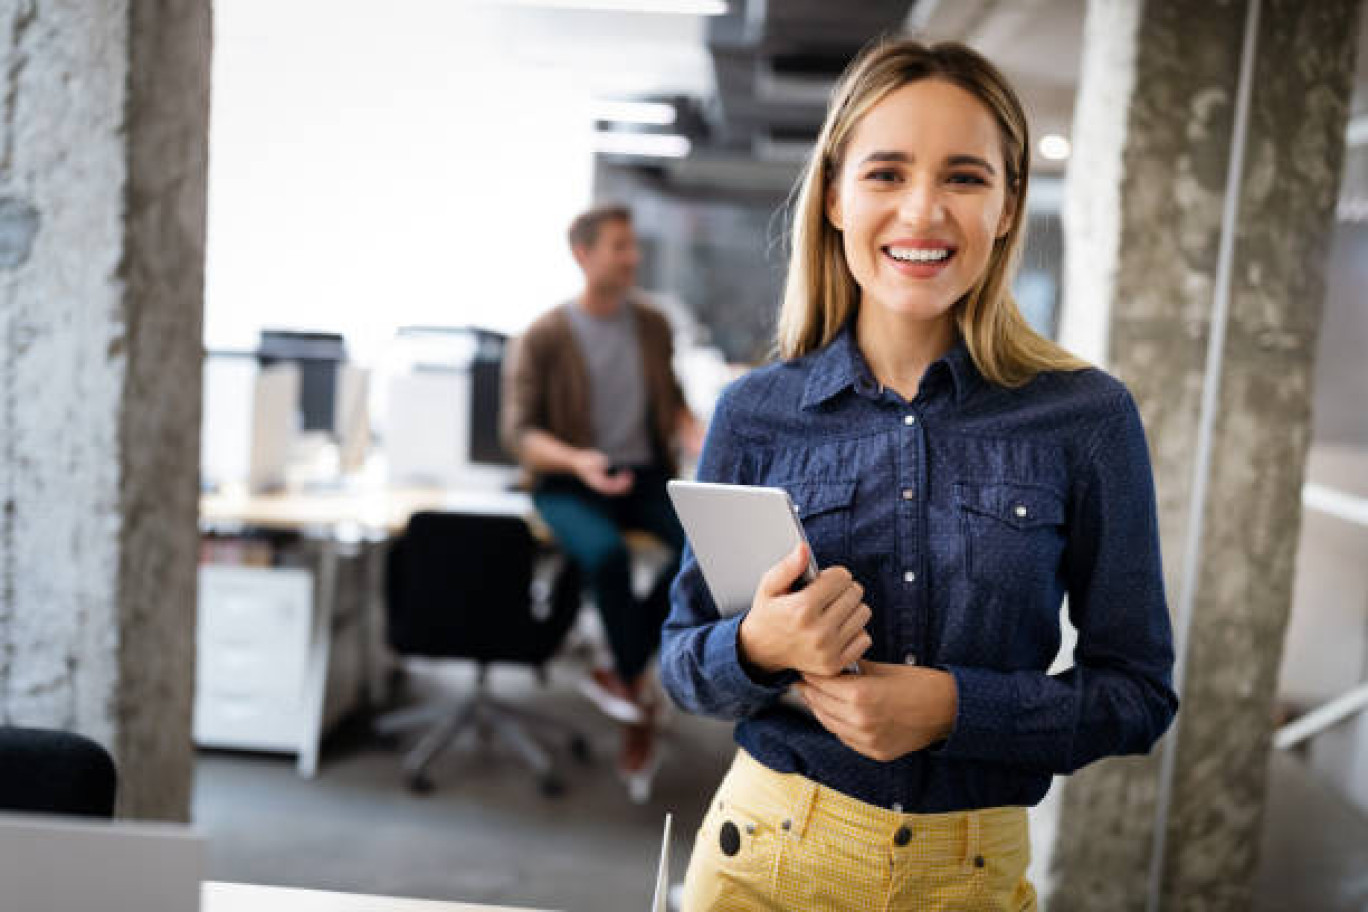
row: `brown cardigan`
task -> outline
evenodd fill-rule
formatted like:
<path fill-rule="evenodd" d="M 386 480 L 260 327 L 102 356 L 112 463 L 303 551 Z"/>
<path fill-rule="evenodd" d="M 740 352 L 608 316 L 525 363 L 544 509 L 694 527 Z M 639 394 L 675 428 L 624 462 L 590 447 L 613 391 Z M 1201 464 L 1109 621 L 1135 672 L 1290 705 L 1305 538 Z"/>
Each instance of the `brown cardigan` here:
<path fill-rule="evenodd" d="M 536 319 L 513 345 L 504 364 L 502 404 L 500 423 L 503 442 L 508 451 L 521 459 L 520 446 L 524 432 L 539 428 L 574 448 L 594 447 L 588 370 L 568 315 L 559 305 Z M 626 301 L 634 313 L 648 401 L 648 418 L 657 462 L 673 474 L 677 470 L 672 443 L 679 411 L 686 403 L 672 366 L 673 344 L 669 323 L 659 311 L 633 295 Z M 528 483 L 535 482 L 535 474 L 524 465 Z"/>

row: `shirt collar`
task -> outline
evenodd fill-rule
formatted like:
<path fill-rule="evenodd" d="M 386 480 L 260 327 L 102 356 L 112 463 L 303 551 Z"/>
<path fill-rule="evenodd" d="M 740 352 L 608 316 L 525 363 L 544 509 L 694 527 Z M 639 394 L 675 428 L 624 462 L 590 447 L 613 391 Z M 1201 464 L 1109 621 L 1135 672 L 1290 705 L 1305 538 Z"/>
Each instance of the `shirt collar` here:
<path fill-rule="evenodd" d="M 813 366 L 804 389 L 801 407 L 805 409 L 816 407 L 848 389 L 871 398 L 879 398 L 881 390 L 855 340 L 853 319 L 847 323 L 830 343 L 813 354 Z M 960 403 L 981 377 L 962 338 L 958 338 L 950 350 L 927 369 L 926 378 L 932 378 L 938 369 L 946 370 L 950 376 L 952 392 L 956 403 Z"/>

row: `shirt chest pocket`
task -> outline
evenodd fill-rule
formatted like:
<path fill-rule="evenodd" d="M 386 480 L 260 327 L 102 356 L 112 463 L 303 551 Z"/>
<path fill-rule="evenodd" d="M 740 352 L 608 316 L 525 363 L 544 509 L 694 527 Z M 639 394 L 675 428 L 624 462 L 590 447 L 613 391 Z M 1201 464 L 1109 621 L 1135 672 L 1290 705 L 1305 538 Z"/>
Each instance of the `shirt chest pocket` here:
<path fill-rule="evenodd" d="M 1058 572 L 1065 544 L 1065 502 L 1059 494 L 1044 486 L 1010 483 L 961 483 L 954 484 L 955 499 L 959 512 L 968 573 L 975 582 L 997 589 L 1019 592 L 1035 590 L 1050 583 Z"/>
<path fill-rule="evenodd" d="M 823 480 L 784 483 L 780 486 L 788 490 L 793 500 L 806 535 L 816 556 L 819 567 L 824 568 L 837 564 L 847 564 L 849 560 L 853 502 L 856 488 L 855 481 Z"/>

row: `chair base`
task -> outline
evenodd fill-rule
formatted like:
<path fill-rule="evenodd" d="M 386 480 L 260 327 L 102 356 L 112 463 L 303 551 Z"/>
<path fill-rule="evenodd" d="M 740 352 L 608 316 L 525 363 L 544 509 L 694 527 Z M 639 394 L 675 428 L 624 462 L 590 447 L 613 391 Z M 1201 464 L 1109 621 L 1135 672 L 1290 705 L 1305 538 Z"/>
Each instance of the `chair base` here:
<path fill-rule="evenodd" d="M 410 790 L 419 794 L 429 793 L 436 787 L 428 774 L 429 767 L 454 741 L 461 733 L 472 728 L 479 732 L 491 732 L 512 749 L 533 773 L 541 792 L 551 798 L 563 793 L 565 784 L 551 752 L 531 733 L 550 731 L 566 737 L 571 756 L 583 764 L 592 760 L 589 741 L 567 722 L 525 708 L 512 706 L 489 695 L 486 688 L 486 669 L 481 668 L 474 695 L 457 703 L 437 703 L 401 709 L 383 715 L 372 723 L 373 730 L 384 738 L 427 723 L 434 723 L 404 758 L 402 765 L 405 783 Z"/>

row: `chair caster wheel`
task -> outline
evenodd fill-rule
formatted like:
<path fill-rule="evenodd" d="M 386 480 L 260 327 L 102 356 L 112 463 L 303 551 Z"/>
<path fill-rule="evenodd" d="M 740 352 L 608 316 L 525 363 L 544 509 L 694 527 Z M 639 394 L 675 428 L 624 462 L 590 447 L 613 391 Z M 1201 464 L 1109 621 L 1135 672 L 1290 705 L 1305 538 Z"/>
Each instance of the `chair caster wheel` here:
<path fill-rule="evenodd" d="M 589 743 L 587 739 L 580 735 L 574 735 L 569 742 L 569 748 L 571 755 L 577 762 L 587 765 L 591 763 L 593 759 L 592 751 Z"/>
<path fill-rule="evenodd" d="M 551 774 L 541 778 L 538 784 L 539 790 L 544 797 L 551 798 L 561 797 L 565 792 L 565 784 L 558 776 Z"/>
<path fill-rule="evenodd" d="M 405 784 L 410 792 L 417 795 L 423 795 L 430 794 L 434 789 L 434 783 L 429 777 L 423 774 L 406 775 Z"/>

